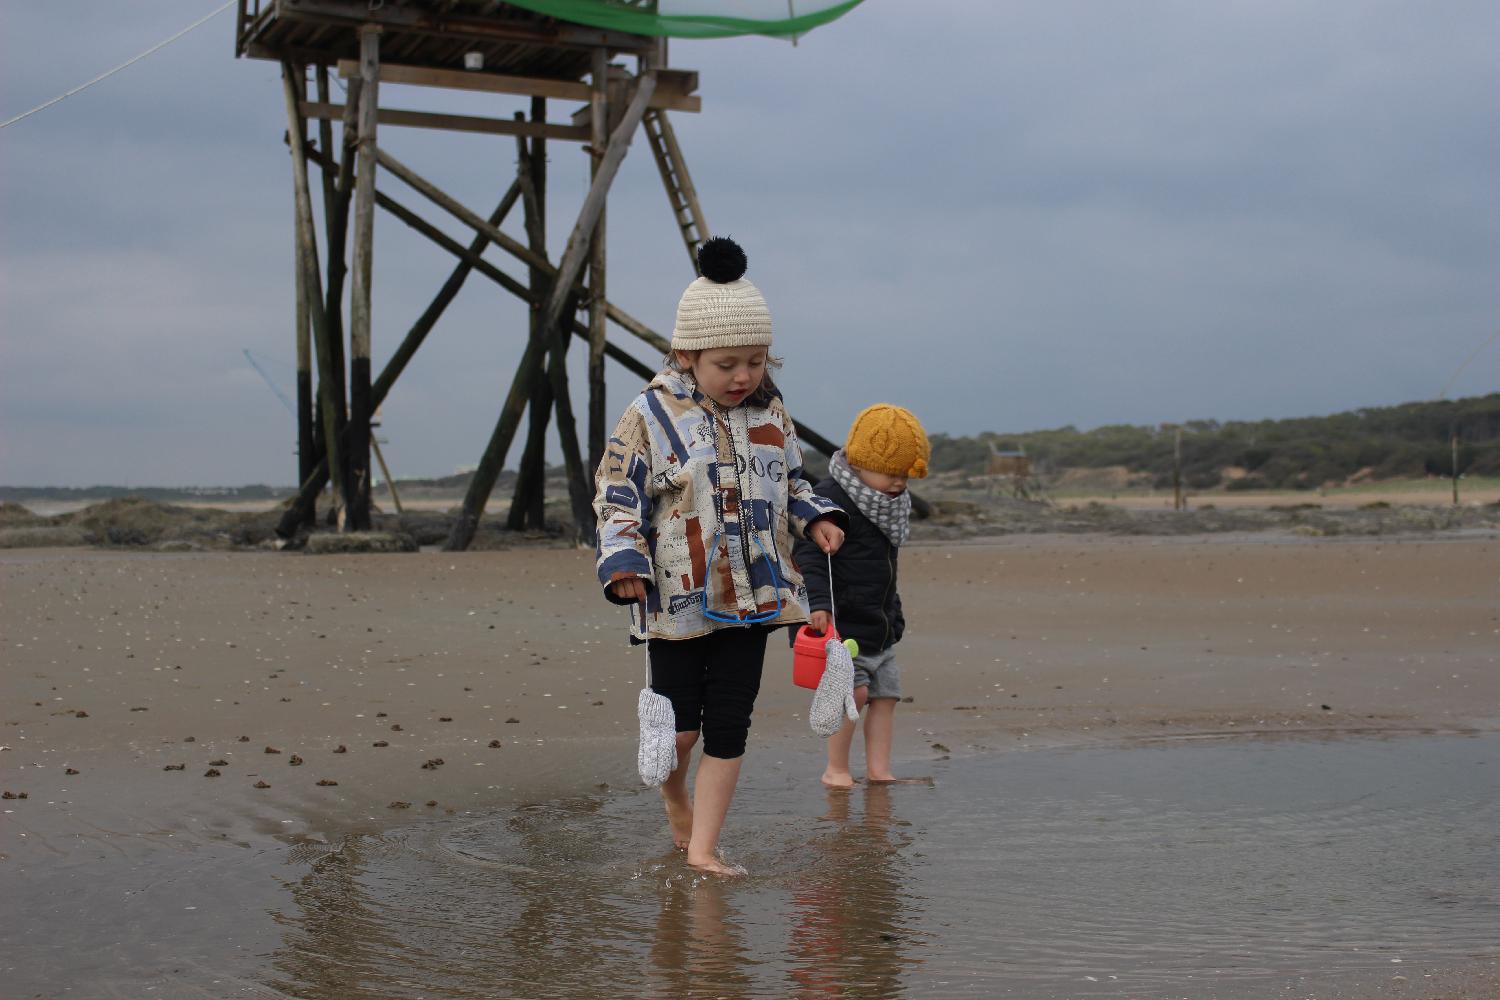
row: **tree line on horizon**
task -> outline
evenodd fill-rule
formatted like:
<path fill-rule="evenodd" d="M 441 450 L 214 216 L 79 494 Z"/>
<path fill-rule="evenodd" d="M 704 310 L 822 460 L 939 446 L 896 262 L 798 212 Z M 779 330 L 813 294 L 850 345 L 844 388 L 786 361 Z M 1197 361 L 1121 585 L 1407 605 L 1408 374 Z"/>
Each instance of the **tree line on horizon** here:
<path fill-rule="evenodd" d="M 1458 474 L 1500 476 L 1500 396 L 1499 392 L 1477 397 L 1357 409 L 1327 416 L 1255 421 L 1192 420 L 1182 424 L 1182 470 L 1184 486 L 1191 489 L 1313 489 L 1330 482 L 1343 482 L 1364 471 L 1372 480 L 1452 475 L 1451 434 L 1458 434 Z M 984 432 L 971 436 L 931 435 L 931 469 L 937 473 L 986 474 L 993 451 L 1025 451 L 1035 471 L 1045 477 L 1070 469 L 1124 468 L 1131 473 L 1149 475 L 1155 488 L 1171 487 L 1175 433 L 1162 427 L 1118 424 L 1081 431 L 1072 426 L 1021 433 Z M 283 499 L 293 487 L 257 484 L 237 487 L 134 487 L 101 485 L 88 487 L 0 486 L 0 501 L 24 502 L 44 498 L 106 499 L 132 497 L 163 501 Z M 397 479 L 397 486 L 462 491 L 473 475 L 468 471 L 442 477 Z M 822 458 L 808 451 L 807 473 L 816 479 L 827 469 Z M 497 486 L 503 488 L 514 479 L 514 470 L 504 471 Z M 1225 469 L 1243 470 L 1239 478 L 1225 479 Z"/>
<path fill-rule="evenodd" d="M 1344 482 L 1361 473 L 1373 479 L 1449 476 L 1453 473 L 1452 434 L 1457 433 L 1459 475 L 1500 475 L 1500 392 L 1478 397 L 1357 409 L 1327 416 L 1255 421 L 1192 420 L 1182 423 L 1182 477 L 1187 488 L 1271 489 L 1316 488 L 1328 482 Z M 969 437 L 931 435 L 933 471 L 985 474 L 993 450 L 1026 452 L 1035 471 L 1045 477 L 1067 469 L 1123 467 L 1133 473 L 1150 475 L 1155 488 L 1170 488 L 1173 477 L 1175 432 L 1172 428 L 1121 424 L 1081 431 L 1072 426 L 1013 434 L 987 432 Z M 1241 470 L 1237 478 L 1225 478 L 1226 469 Z"/>

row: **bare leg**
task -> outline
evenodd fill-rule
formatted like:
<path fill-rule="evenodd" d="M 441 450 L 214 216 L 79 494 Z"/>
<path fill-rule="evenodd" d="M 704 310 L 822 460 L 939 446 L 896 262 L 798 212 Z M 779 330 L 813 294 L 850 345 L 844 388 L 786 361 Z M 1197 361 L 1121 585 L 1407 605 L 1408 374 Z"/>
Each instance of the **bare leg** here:
<path fill-rule="evenodd" d="M 846 718 L 839 732 L 828 738 L 827 745 L 827 766 L 821 780 L 825 787 L 851 789 L 854 783 L 850 769 L 850 753 L 857 723 Z M 854 689 L 854 693 L 857 709 L 863 710 L 867 700 L 868 686 L 859 686 Z"/>
<path fill-rule="evenodd" d="M 743 758 L 724 759 L 705 755 L 700 759 L 694 789 L 694 815 L 687 860 L 690 865 L 716 874 L 733 875 L 743 874 L 743 870 L 731 867 L 719 859 L 717 852 L 718 838 L 734 793 Z"/>
<path fill-rule="evenodd" d="M 872 782 L 894 780 L 890 767 L 890 762 L 893 734 L 893 719 L 897 700 L 893 698 L 879 698 L 871 701 L 865 720 L 865 746 L 867 779 Z"/>
<path fill-rule="evenodd" d="M 674 845 L 679 849 L 687 850 L 693 827 L 693 809 L 687 789 L 687 777 L 692 750 L 698 739 L 698 731 L 676 733 L 676 745 L 678 766 L 661 786 L 661 793 L 671 829 Z"/>

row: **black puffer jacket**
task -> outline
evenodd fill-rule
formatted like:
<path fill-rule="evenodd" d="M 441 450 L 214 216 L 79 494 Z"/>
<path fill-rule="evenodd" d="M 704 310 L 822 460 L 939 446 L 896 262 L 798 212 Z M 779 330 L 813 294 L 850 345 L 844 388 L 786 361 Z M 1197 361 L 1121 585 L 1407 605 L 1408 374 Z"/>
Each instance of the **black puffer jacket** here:
<path fill-rule="evenodd" d="M 835 502 L 849 515 L 844 544 L 833 557 L 835 608 L 830 608 L 827 556 L 812 542 L 804 538 L 796 542 L 793 556 L 806 584 L 811 610 L 836 611 L 835 628 L 843 637 L 856 639 L 863 654 L 878 652 L 898 642 L 904 631 L 904 619 L 897 587 L 897 559 L 899 551 L 832 478 L 826 478 L 815 485 L 814 492 Z"/>

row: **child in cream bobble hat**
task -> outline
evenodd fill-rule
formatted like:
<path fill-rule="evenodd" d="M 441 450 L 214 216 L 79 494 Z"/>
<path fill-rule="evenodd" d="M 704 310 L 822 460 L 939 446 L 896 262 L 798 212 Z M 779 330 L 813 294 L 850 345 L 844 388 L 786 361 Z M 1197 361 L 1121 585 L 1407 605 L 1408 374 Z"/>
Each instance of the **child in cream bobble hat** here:
<path fill-rule="evenodd" d="M 675 766 L 642 767 L 642 780 L 660 787 L 674 842 L 697 869 L 721 875 L 744 874 L 718 854 L 718 842 L 744 758 L 769 632 L 805 622 L 805 590 L 790 557 L 794 537 L 821 554 L 838 550 L 845 512 L 814 492 L 801 474 L 802 457 L 794 426 L 771 376 L 772 318 L 760 290 L 744 277 L 748 263 L 742 247 L 726 237 L 706 241 L 697 254 L 700 274 L 681 295 L 667 365 L 630 404 L 610 438 L 596 474 L 597 574 L 607 600 L 632 607 L 632 642 L 647 642 L 651 677 L 643 705 L 657 695 L 670 702 L 671 710 L 642 714 L 642 748 L 661 741 L 660 723 L 675 726 Z M 702 752 L 689 796 L 689 759 L 701 737 Z M 662 761 L 643 751 L 640 759 Z"/>
<path fill-rule="evenodd" d="M 868 704 L 865 722 L 866 781 L 873 784 L 897 781 L 890 768 L 894 710 L 903 693 L 894 648 L 903 635 L 905 623 L 897 587 L 897 557 L 908 535 L 911 507 L 908 480 L 927 476 L 931 448 L 920 422 L 908 409 L 884 403 L 867 407 L 856 416 L 844 446 L 830 458 L 829 476 L 814 487 L 814 492 L 840 506 L 850 517 L 845 540 L 831 559 L 811 544 L 799 541 L 794 552 L 808 591 L 811 628 L 826 632 L 831 624 L 843 638 L 856 638 L 861 653 L 854 658 L 856 706 L 863 712 Z M 856 723 L 846 721 L 842 729 L 827 740 L 827 765 L 821 781 L 830 787 L 847 788 L 854 784 L 849 761 Z"/>

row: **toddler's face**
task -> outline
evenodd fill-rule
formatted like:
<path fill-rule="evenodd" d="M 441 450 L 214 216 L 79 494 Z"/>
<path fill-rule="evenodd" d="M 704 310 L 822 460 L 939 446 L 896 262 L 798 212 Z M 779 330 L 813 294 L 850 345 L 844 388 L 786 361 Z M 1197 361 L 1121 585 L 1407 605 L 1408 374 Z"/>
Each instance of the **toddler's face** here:
<path fill-rule="evenodd" d="M 760 386 L 766 371 L 767 349 L 763 347 L 732 347 L 707 349 L 697 352 L 677 352 L 677 359 L 680 366 L 692 372 L 700 390 L 724 408 L 732 408 L 752 394 Z"/>
<path fill-rule="evenodd" d="M 907 476 L 897 476 L 865 469 L 850 465 L 859 478 L 866 486 L 892 497 L 896 497 L 907 490 Z"/>

